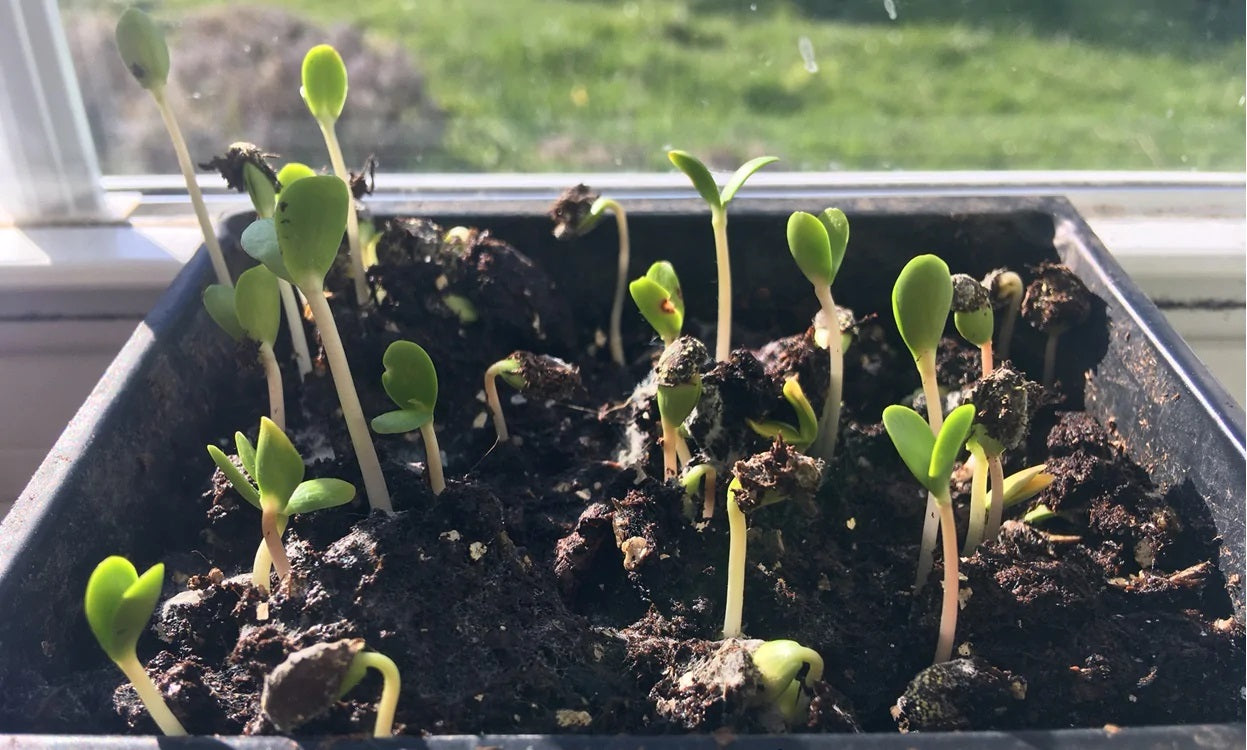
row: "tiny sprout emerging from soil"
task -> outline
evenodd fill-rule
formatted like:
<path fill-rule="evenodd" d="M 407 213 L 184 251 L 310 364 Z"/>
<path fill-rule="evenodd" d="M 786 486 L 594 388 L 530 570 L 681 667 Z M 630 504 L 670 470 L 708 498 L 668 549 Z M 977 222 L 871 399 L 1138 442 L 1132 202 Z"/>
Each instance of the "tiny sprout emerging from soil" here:
<path fill-rule="evenodd" d="M 823 464 L 821 460 L 802 455 L 778 437 L 770 449 L 743 461 L 738 461 L 733 468 L 734 477 L 727 490 L 727 512 L 730 536 L 726 603 L 723 638 L 741 637 L 742 629 L 744 584 L 747 546 L 746 516 L 759 508 L 785 500 L 812 498 L 820 485 Z"/>
<path fill-rule="evenodd" d="M 681 334 L 685 308 L 682 290 L 678 277 L 672 264 L 666 261 L 658 261 L 650 266 L 645 276 L 635 279 L 629 286 L 629 291 L 639 311 L 663 341 L 668 348 Z"/>
<path fill-rule="evenodd" d="M 1003 311 L 1003 317 L 996 336 L 997 341 L 996 348 L 1000 361 L 1009 359 L 1010 346 L 1014 325 L 1019 311 L 1024 290 L 1021 277 L 1016 273 L 1005 268 L 999 268 L 988 273 L 984 278 L 982 283 L 988 290 L 994 308 Z"/>
<path fill-rule="evenodd" d="M 1082 324 L 1089 315 L 1091 307 L 1091 294 L 1084 284 L 1068 267 L 1061 264 L 1045 263 L 1036 268 L 1037 278 L 1027 287 L 1021 310 L 1023 317 L 1035 328 L 1047 334 L 1044 357 L 1043 384 L 1045 388 L 1052 386 L 1054 382 L 1057 345 L 1060 335 L 1070 328 Z"/>
<path fill-rule="evenodd" d="M 677 476 L 682 466 L 686 466 L 691 460 L 691 452 L 680 430 L 681 425 L 690 415 L 700 399 L 702 392 L 701 370 L 708 357 L 705 346 L 698 340 L 688 335 L 677 339 L 668 346 L 659 360 L 656 369 L 657 391 L 657 402 L 662 430 L 664 469 L 664 479 L 671 479 Z"/>
<path fill-rule="evenodd" d="M 895 283 L 892 296 L 893 311 L 898 330 L 914 358 L 921 380 L 927 407 L 929 428 L 933 435 L 938 434 L 943 422 L 943 406 L 936 375 L 935 356 L 951 306 L 953 293 L 951 276 L 945 262 L 936 256 L 928 254 L 915 257 L 903 268 Z M 924 585 L 933 565 L 934 550 L 940 521 L 934 494 L 928 497 L 914 588 L 919 591 Z"/>
<path fill-rule="evenodd" d="M 334 175 L 346 185 L 350 184 L 351 176 L 347 169 L 336 133 L 335 125 L 344 107 L 348 89 L 347 71 L 339 53 L 331 45 L 321 44 L 310 49 L 305 56 L 302 65 L 302 83 L 300 93 L 321 130 L 328 150 Z M 360 246 L 358 221 L 352 197 L 346 221 L 350 267 L 358 305 L 364 306 L 369 299 Z"/>
<path fill-rule="evenodd" d="M 784 398 L 793 408 L 797 417 L 797 426 L 777 421 L 758 422 L 751 419 L 746 419 L 748 426 L 756 433 L 763 437 L 769 438 L 782 437 L 786 443 L 803 452 L 813 443 L 818 433 L 819 423 L 814 411 L 796 377 L 786 379 L 782 391 Z"/>
<path fill-rule="evenodd" d="M 717 472 L 713 465 L 707 462 L 698 464 L 687 469 L 683 477 L 680 481 L 690 501 L 696 502 L 699 490 L 704 490 L 701 516 L 704 521 L 713 517 L 717 479 Z M 686 512 L 689 517 L 694 516 L 690 506 L 686 508 Z"/>
<path fill-rule="evenodd" d="M 586 234 L 596 226 L 608 210 L 615 214 L 619 245 L 617 279 L 609 321 L 608 342 L 612 359 L 617 365 L 624 365 L 621 326 L 623 301 L 629 267 L 630 246 L 626 213 L 622 206 L 613 199 L 595 194 L 585 185 L 579 184 L 564 191 L 549 211 L 550 218 L 556 222 L 553 232 L 556 239 L 572 239 Z"/>
<path fill-rule="evenodd" d="M 90 627 L 101 647 L 109 657 L 124 673 L 162 733 L 169 736 L 185 736 L 187 732 L 168 707 L 161 694 L 148 675 L 136 652 L 137 643 L 154 610 L 160 595 L 164 576 L 164 565 L 158 563 L 139 576 L 133 564 L 122 556 L 109 556 L 97 566 L 88 580 L 84 600 L 84 610 Z"/>
<path fill-rule="evenodd" d="M 711 222 L 715 237 L 718 290 L 718 306 L 715 357 L 716 361 L 725 361 L 729 358 L 732 316 L 732 287 L 727 230 L 727 206 L 751 175 L 767 165 L 777 161 L 779 157 L 765 156 L 752 159 L 738 168 L 720 192 L 714 178 L 702 162 L 687 152 L 675 150 L 668 152 L 669 160 L 688 177 L 697 191 L 711 209 Z"/>
<path fill-rule="evenodd" d="M 511 386 L 536 398 L 552 399 L 565 398 L 581 387 L 578 368 L 558 358 L 546 355 L 538 355 L 525 351 L 515 351 L 506 358 L 498 361 L 485 370 L 484 389 L 487 405 L 491 413 L 499 442 L 505 442 L 510 438 L 498 394 L 496 381 L 499 376 Z"/>
<path fill-rule="evenodd" d="M 387 394 L 400 409 L 382 414 L 372 420 L 372 429 L 381 434 L 397 434 L 419 429 L 425 445 L 430 482 L 433 493 L 438 495 L 446 488 L 439 446 L 433 421 L 438 393 L 437 373 L 431 359 L 425 350 L 413 342 L 400 340 L 391 343 L 383 356 L 382 386 Z"/>
<path fill-rule="evenodd" d="M 335 642 L 318 644 L 295 651 L 267 676 L 260 702 L 263 713 L 281 731 L 290 732 L 326 711 L 359 683 L 369 668 L 377 670 L 383 678 L 382 692 L 378 707 L 373 736 L 379 738 L 392 736 L 394 716 L 401 687 L 399 670 L 393 660 L 378 652 L 367 650 L 363 639 L 344 639 Z"/>
<path fill-rule="evenodd" d="M 236 340 L 246 337 L 258 344 L 260 362 L 265 372 L 268 388 L 270 418 L 284 430 L 284 397 L 280 369 L 273 349 L 280 322 L 278 278 L 267 268 L 260 264 L 240 274 L 236 286 L 210 285 L 204 291 L 203 302 L 213 320 L 228 334 Z"/>
<path fill-rule="evenodd" d="M 284 186 L 280 194 L 274 224 L 279 251 L 290 278 L 306 299 L 321 334 L 322 343 L 363 478 L 370 507 L 388 512 L 392 510 L 389 493 L 359 400 L 339 333 L 323 289 L 324 280 L 337 254 L 348 214 L 353 213 L 345 182 L 333 176 L 310 176 Z"/>
<path fill-rule="evenodd" d="M 224 285 L 230 285 L 230 275 L 204 203 L 184 137 L 166 95 L 166 87 L 170 64 L 169 52 L 163 33 L 147 14 L 137 8 L 132 7 L 124 11 L 118 21 L 115 34 L 117 48 L 124 63 L 139 84 L 150 92 L 159 110 L 171 140 L 218 282 Z"/>
<path fill-rule="evenodd" d="M 788 218 L 787 236 L 790 252 L 801 271 L 812 284 L 823 315 L 828 324 L 839 323 L 840 317 L 830 289 L 843 261 L 849 236 L 849 224 L 843 212 L 836 208 L 827 208 L 819 216 L 797 211 Z M 821 428 L 815 443 L 813 453 L 828 462 L 832 457 L 836 446 L 843 385 L 843 337 L 827 335 L 826 339 L 830 365 L 829 384 L 822 414 L 818 424 Z"/>
<path fill-rule="evenodd" d="M 975 279 L 965 274 L 956 274 L 951 277 L 953 285 L 953 296 L 951 306 L 957 330 L 965 339 L 979 348 L 981 353 L 983 377 L 990 376 L 993 368 L 992 339 L 994 324 L 994 315 L 988 290 Z"/>
<path fill-rule="evenodd" d="M 775 706 L 787 724 L 794 725 L 808 712 L 809 700 L 814 684 L 823 678 L 824 662 L 817 652 L 792 640 L 776 640 L 763 643 L 755 649 L 751 655 L 754 664 L 760 673 L 763 690 L 758 703 Z"/>
<path fill-rule="evenodd" d="M 936 436 L 932 435 L 929 425 L 920 415 L 905 406 L 891 405 L 884 410 L 883 423 L 905 465 L 919 482 L 936 498 L 942 531 L 944 563 L 944 587 L 939 636 L 934 661 L 938 663 L 951 659 L 958 607 L 958 558 L 956 532 L 949 485 L 954 463 L 970 431 L 975 412 L 974 404 L 964 404 L 952 411 Z"/>

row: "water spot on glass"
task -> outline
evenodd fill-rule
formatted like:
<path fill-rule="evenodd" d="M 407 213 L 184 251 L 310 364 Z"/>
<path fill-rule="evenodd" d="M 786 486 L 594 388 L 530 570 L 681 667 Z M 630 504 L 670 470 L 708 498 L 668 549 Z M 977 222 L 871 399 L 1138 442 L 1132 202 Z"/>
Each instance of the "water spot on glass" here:
<path fill-rule="evenodd" d="M 1185 164 L 1188 160 L 1188 156 L 1184 154 L 1180 156 L 1180 161 Z"/>
<path fill-rule="evenodd" d="M 752 12 L 756 12 L 757 10 L 757 4 L 755 3 L 751 3 L 749 7 L 750 11 Z"/>
<path fill-rule="evenodd" d="M 194 100 L 198 100 L 202 98 L 202 94 L 199 91 L 195 91 L 191 93 L 191 98 Z"/>
<path fill-rule="evenodd" d="M 639 7 L 637 3 L 633 2 L 629 2 L 624 5 L 622 11 L 625 18 L 636 18 L 639 13 Z"/>
<path fill-rule="evenodd" d="M 895 21 L 897 18 L 897 12 L 894 0 L 884 0 L 883 5 L 889 19 Z"/>
<path fill-rule="evenodd" d="M 245 53 L 250 53 L 252 50 L 252 45 L 248 44 L 244 44 L 242 50 Z"/>
<path fill-rule="evenodd" d="M 1165 115 L 1166 119 L 1172 119 L 1174 116 L 1174 111 L 1172 108 L 1168 108 Z"/>
<path fill-rule="evenodd" d="M 803 61 L 805 70 L 809 73 L 817 73 L 819 69 L 815 59 L 813 45 L 810 39 L 806 36 L 801 36 L 798 41 L 798 49 Z"/>
<path fill-rule="evenodd" d="M 1247 105 L 1247 96 L 1240 96 L 1239 100 L 1238 101 L 1238 106 L 1243 107 L 1246 103 Z"/>

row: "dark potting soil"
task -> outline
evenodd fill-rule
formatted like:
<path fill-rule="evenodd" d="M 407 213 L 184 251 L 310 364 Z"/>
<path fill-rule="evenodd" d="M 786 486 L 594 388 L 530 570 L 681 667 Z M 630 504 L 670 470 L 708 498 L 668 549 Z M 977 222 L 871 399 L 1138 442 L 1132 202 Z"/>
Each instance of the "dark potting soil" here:
<path fill-rule="evenodd" d="M 472 231 L 451 242 L 429 221 L 390 222 L 369 275 L 378 302 L 361 318 L 340 275 L 332 277 L 333 303 L 366 414 L 393 409 L 379 385 L 381 355 L 390 342 L 406 337 L 426 347 L 441 374 L 436 426 L 446 460 L 447 490 L 435 497 L 428 487 L 419 435 L 375 436 L 397 515 L 369 514 L 364 502 L 293 518 L 286 536 L 293 571 L 268 600 L 269 619 L 256 619 L 261 596 L 248 582 L 260 518 L 218 475 L 202 479 L 203 544 L 168 562 L 167 600 L 139 650 L 158 686 L 191 733 L 273 733 L 258 704 L 265 677 L 297 648 L 357 637 L 397 661 L 403 680 L 396 721 L 404 733 L 662 733 L 692 731 L 776 731 L 779 717 L 756 706 L 758 683 L 745 640 L 720 642 L 729 546 L 723 491 L 733 463 L 772 447 L 745 426 L 745 419 L 796 421 L 780 392 L 784 377 L 796 374 L 818 412 L 829 364 L 810 330 L 740 331 L 735 339 L 755 344 L 705 372 L 702 402 L 689 424 L 692 450 L 719 470 L 717 506 L 710 520 L 676 485 L 663 483 L 652 365 L 660 347 L 640 337 L 625 342 L 630 364 L 615 368 L 593 322 L 606 317 L 607 288 L 601 310 L 571 310 L 542 269 L 498 238 Z M 1005 455 L 1007 472 L 1043 462 L 1056 481 L 1027 505 L 1043 504 L 1059 515 L 1039 528 L 1008 520 L 999 537 L 961 561 L 961 602 L 954 661 L 930 669 L 939 617 L 941 564 L 916 595 L 912 586 L 925 500 L 878 421 L 886 404 L 912 403 L 920 382 L 899 338 L 865 316 L 847 356 L 840 442 L 815 501 L 772 504 L 750 514 L 743 631 L 752 639 L 792 639 L 821 653 L 826 669 L 798 731 L 976 730 L 1242 721 L 1245 631 L 1233 615 L 1216 559 L 1217 535 L 1201 498 L 1177 490 L 1161 494 L 1114 441 L 1113 425 L 1099 425 L 1056 389 L 1045 394 L 1025 445 Z M 131 689 L 102 657 L 99 667 L 55 684 L 24 674 L 0 702 L 0 726 L 46 730 L 59 726 L 34 708 L 57 699 L 66 728 L 99 732 L 156 730 Z M 340 477 L 362 486 L 327 367 L 321 359 L 305 383 L 286 378 L 290 435 L 309 463 L 308 477 Z M 485 367 L 518 349 L 562 357 L 580 368 L 583 387 L 562 400 L 526 397 L 499 383 L 512 441 L 496 445 L 480 387 Z M 369 732 L 380 683 L 372 674 L 327 712 L 297 731 L 308 735 Z M 955 391 L 973 384 L 979 364 L 978 350 L 949 337 L 939 352 L 940 382 Z M 970 480 L 959 476 L 953 494 L 963 535 Z M 879 280 L 878 306 L 888 305 L 890 280 Z"/>

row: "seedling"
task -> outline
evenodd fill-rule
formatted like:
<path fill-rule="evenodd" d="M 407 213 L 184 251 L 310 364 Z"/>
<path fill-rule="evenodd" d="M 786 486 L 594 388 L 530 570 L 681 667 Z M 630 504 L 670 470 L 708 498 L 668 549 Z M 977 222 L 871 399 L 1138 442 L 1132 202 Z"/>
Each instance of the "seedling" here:
<path fill-rule="evenodd" d="M 696 502 L 699 490 L 703 490 L 702 520 L 712 519 L 714 513 L 717 472 L 712 464 L 706 462 L 687 468 L 681 482 L 689 499 Z M 693 514 L 691 507 L 686 506 L 687 515 L 691 518 Z"/>
<path fill-rule="evenodd" d="M 231 284 L 230 275 L 195 177 L 193 165 L 176 117 L 167 99 L 166 90 L 170 62 L 169 51 L 163 33 L 147 14 L 132 6 L 124 11 L 119 19 L 115 33 L 116 45 L 124 63 L 138 83 L 150 93 L 158 108 L 171 140 L 218 282 L 227 286 Z"/>
<path fill-rule="evenodd" d="M 581 387 L 578 368 L 560 359 L 546 355 L 538 355 L 525 351 L 516 351 L 504 359 L 494 363 L 485 371 L 484 384 L 487 405 L 491 413 L 499 442 L 507 442 L 509 436 L 498 393 L 496 380 L 499 376 L 511 386 L 535 398 L 544 399 L 564 398 Z"/>
<path fill-rule="evenodd" d="M 321 44 L 310 49 L 303 59 L 301 95 L 320 128 L 325 140 L 334 174 L 345 186 L 350 185 L 350 178 L 336 134 L 336 122 L 344 107 L 348 88 L 347 71 L 339 53 L 331 45 Z M 353 197 L 351 197 L 346 222 L 350 266 L 357 302 L 362 307 L 367 303 L 368 295 L 359 237 L 358 218 L 355 210 Z"/>
<path fill-rule="evenodd" d="M 942 531 L 944 564 L 944 589 L 939 633 L 934 662 L 939 663 L 951 659 L 958 608 L 958 557 L 956 532 L 949 485 L 954 463 L 970 431 L 975 412 L 974 404 L 963 404 L 951 412 L 936 436 L 932 435 L 929 424 L 917 413 L 905 406 L 891 405 L 883 411 L 883 423 L 900 456 L 913 475 L 937 500 Z"/>
<path fill-rule="evenodd" d="M 1020 307 L 1024 289 L 1021 278 L 1017 273 L 1001 267 L 985 275 L 982 284 L 989 289 L 989 295 L 995 308 L 1004 312 L 997 334 L 995 348 L 1001 361 L 1006 361 L 1009 357 L 1011 340 L 1015 323 Z"/>
<path fill-rule="evenodd" d="M 324 478 L 304 480 L 305 466 L 303 459 L 283 431 L 272 420 L 261 418 L 258 442 L 254 447 L 240 431 L 235 434 L 236 451 L 246 475 L 215 445 L 208 445 L 207 450 L 213 461 L 233 487 L 244 500 L 261 511 L 262 540 L 253 560 L 252 584 L 264 593 L 269 590 L 269 569 L 274 567 L 280 580 L 288 575 L 290 567 L 281 538 L 292 515 L 340 506 L 351 501 L 355 495 L 354 485 L 339 479 Z"/>
<path fill-rule="evenodd" d="M 1070 328 L 1083 323 L 1091 312 L 1091 294 L 1081 280 L 1067 267 L 1061 264 L 1045 263 L 1036 268 L 1037 277 L 1027 288 L 1021 309 L 1022 316 L 1034 327 L 1047 335 L 1044 357 L 1043 385 L 1046 389 L 1054 384 L 1057 346 L 1060 336 Z"/>
<path fill-rule="evenodd" d="M 783 717 L 787 724 L 794 725 L 808 712 L 810 698 L 814 685 L 823 678 L 824 662 L 817 652 L 792 640 L 775 640 L 762 643 L 751 654 L 752 661 L 760 673 L 763 690 L 756 702 L 762 705 L 773 705 Z"/>
<path fill-rule="evenodd" d="M 685 336 L 677 339 L 668 346 L 660 358 L 656 368 L 657 390 L 657 402 L 662 428 L 664 479 L 671 479 L 677 476 L 682 466 L 687 466 L 691 461 L 691 452 L 679 428 L 690 415 L 700 399 L 702 392 L 701 369 L 709 355 L 704 346 L 696 338 Z"/>
<path fill-rule="evenodd" d="M 148 675 L 136 652 L 137 642 L 153 613 L 160 595 L 164 576 L 164 565 L 157 562 L 140 577 L 133 564 L 124 557 L 110 556 L 99 563 L 89 578 L 85 592 L 84 609 L 90 628 L 104 651 L 126 676 L 162 733 L 169 736 L 185 736 L 187 732 L 169 708 L 160 692 Z"/>
<path fill-rule="evenodd" d="M 350 206 L 346 183 L 335 176 L 308 176 L 283 187 L 280 195 L 274 222 L 281 259 L 292 281 L 306 299 L 321 335 L 321 342 L 327 359 L 362 475 L 370 506 L 389 513 L 392 509 L 389 493 L 351 375 L 349 366 L 337 327 L 323 289 L 324 278 L 332 265 L 340 244 Z"/>
<path fill-rule="evenodd" d="M 267 676 L 260 702 L 263 713 L 281 731 L 290 732 L 323 713 L 360 683 L 369 668 L 377 670 L 384 680 L 372 736 L 380 738 L 392 736 L 394 716 L 401 687 L 399 670 L 393 660 L 379 652 L 367 650 L 363 639 L 344 639 L 335 642 L 318 644 L 295 651 Z"/>
<path fill-rule="evenodd" d="M 981 353 L 982 376 L 986 377 L 992 375 L 993 365 L 992 338 L 994 323 L 994 316 L 988 290 L 973 278 L 965 274 L 956 274 L 951 277 L 953 284 L 953 296 L 951 306 L 955 325 L 958 331 L 965 339 L 979 348 Z"/>
<path fill-rule="evenodd" d="M 581 184 L 566 190 L 552 208 L 549 215 L 555 220 L 554 236 L 558 239 L 572 239 L 583 235 L 595 228 L 608 210 L 615 214 L 618 238 L 618 262 L 617 279 L 609 321 L 608 342 L 612 360 L 622 367 L 624 360 L 621 331 L 621 322 L 624 294 L 629 266 L 630 247 L 626 212 L 618 202 L 610 198 L 593 194 L 587 186 Z"/>
<path fill-rule="evenodd" d="M 685 308 L 681 285 L 672 264 L 666 261 L 660 261 L 651 265 L 645 276 L 635 279 L 629 286 L 630 293 L 639 310 L 668 348 L 681 334 Z"/>
<path fill-rule="evenodd" d="M 385 392 L 400 409 L 382 414 L 372 420 L 372 429 L 379 434 L 397 434 L 419 429 L 425 445 L 430 484 L 434 494 L 440 494 L 445 488 L 445 484 L 439 446 L 433 421 L 438 393 L 438 382 L 435 368 L 427 352 L 415 342 L 401 340 L 391 343 L 383 356 L 382 384 Z"/>
<path fill-rule="evenodd" d="M 823 315 L 829 326 L 838 325 L 840 317 L 831 292 L 831 287 L 843 260 L 849 236 L 849 224 L 843 212 L 835 208 L 827 208 L 818 216 L 802 212 L 794 212 L 788 220 L 787 237 L 790 251 L 800 270 L 812 284 Z M 829 357 L 829 384 L 819 425 L 821 429 L 815 441 L 813 454 L 830 462 L 836 446 L 843 385 L 843 342 L 841 337 L 828 334 L 826 341 Z"/>
<path fill-rule="evenodd" d="M 950 310 L 953 290 L 948 266 L 937 256 L 928 254 L 915 257 L 903 268 L 894 285 L 892 300 L 894 316 L 899 332 L 914 358 L 921 380 L 927 407 L 929 428 L 933 435 L 938 434 L 943 422 L 943 407 L 936 374 L 935 355 Z M 934 551 L 940 520 L 936 499 L 933 494 L 928 497 L 915 581 L 915 590 L 921 590 L 933 566 Z"/>
<path fill-rule="evenodd" d="M 746 514 L 750 514 L 759 508 L 789 499 L 812 498 L 820 485 L 823 462 L 800 454 L 778 437 L 770 449 L 743 461 L 738 461 L 733 468 L 734 477 L 727 489 L 727 513 L 730 537 L 725 617 L 723 631 L 723 638 L 739 638 L 742 633 L 743 602 L 747 544 Z"/>
<path fill-rule="evenodd" d="M 711 222 L 715 238 L 718 290 L 718 308 L 715 355 L 717 362 L 729 359 L 732 317 L 732 285 L 727 230 L 727 206 L 751 175 L 767 165 L 777 161 L 779 157 L 765 156 L 750 160 L 736 170 L 721 191 L 712 175 L 702 162 L 687 152 L 675 150 L 668 152 L 669 160 L 689 178 L 695 188 L 711 209 Z"/>
<path fill-rule="evenodd" d="M 210 315 L 235 341 L 245 337 L 258 344 L 259 359 L 266 375 L 269 399 L 269 416 L 281 429 L 285 428 L 283 388 L 280 369 L 273 348 L 280 322 L 278 278 L 267 268 L 260 264 L 240 274 L 235 288 L 212 284 L 204 290 L 203 302 Z"/>
<path fill-rule="evenodd" d="M 760 436 L 773 439 L 778 435 L 797 450 L 803 452 L 816 440 L 819 424 L 813 409 L 795 376 L 786 380 L 782 390 L 784 398 L 793 408 L 797 417 L 797 427 L 788 423 L 776 421 L 757 422 L 751 419 L 746 419 L 748 426 Z"/>

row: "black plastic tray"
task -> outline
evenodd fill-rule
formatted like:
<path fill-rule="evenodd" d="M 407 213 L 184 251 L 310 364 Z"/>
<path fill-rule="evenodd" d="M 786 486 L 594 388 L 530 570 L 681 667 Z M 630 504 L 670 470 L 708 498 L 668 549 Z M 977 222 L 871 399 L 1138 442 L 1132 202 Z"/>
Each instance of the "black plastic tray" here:
<path fill-rule="evenodd" d="M 157 512 L 202 477 L 199 465 L 183 468 L 186 457 L 200 454 L 204 442 L 235 428 L 225 404 L 254 402 L 263 389 L 256 378 L 235 376 L 226 337 L 217 335 L 198 301 L 212 271 L 202 250 L 180 274 L 104 375 L 0 526 L 0 687 L 8 674 L 27 669 L 59 674 L 106 666 L 81 613 L 81 589 L 93 566 L 107 554 L 130 553 L 140 566 L 194 547 L 201 523 L 191 515 Z M 1065 366 L 1058 374 L 1092 415 L 1116 428 L 1128 452 L 1164 490 L 1194 492 L 1205 498 L 1222 540 L 1220 563 L 1237 619 L 1243 620 L 1245 414 L 1133 284 L 1066 200 L 1055 198 L 893 198 L 836 200 L 854 222 L 850 258 L 837 281 L 837 302 L 870 310 L 879 304 L 854 300 L 854 291 L 870 273 L 892 278 L 908 258 L 927 251 L 941 255 L 956 270 L 979 274 L 999 265 L 1024 266 L 1060 256 L 1104 303 L 1093 312 L 1100 323 L 1062 338 Z M 547 736 L 396 738 L 385 742 L 359 739 L 206 738 L 176 741 L 165 738 L 0 734 L 0 747 L 62 748 L 237 747 L 583 748 L 764 747 L 872 748 L 1244 747 L 1244 727 L 1230 724 L 965 734 L 622 737 Z M 611 232 L 597 231 L 573 247 L 551 240 L 544 201 L 413 202 L 375 198 L 369 202 L 375 215 L 419 215 L 488 227 L 544 264 L 575 304 L 596 310 L 602 295 L 582 280 L 610 273 Z M 808 285 L 787 257 L 782 228 L 789 211 L 822 209 L 828 198 L 809 194 L 789 200 L 736 200 L 730 223 L 738 322 L 781 320 L 798 329 L 810 311 L 791 309 L 791 301 L 808 297 Z M 642 196 L 629 202 L 635 270 L 662 256 L 674 260 L 684 278 L 713 278 L 713 255 L 707 211 L 699 201 Z M 709 299 L 691 303 L 690 316 L 712 317 Z M 246 223 L 236 216 L 226 226 L 227 245 Z"/>

